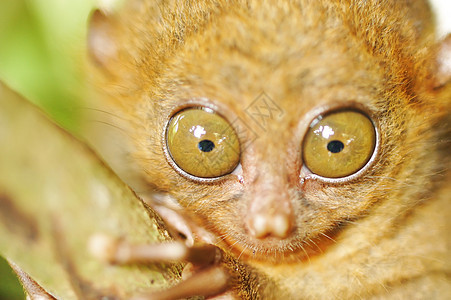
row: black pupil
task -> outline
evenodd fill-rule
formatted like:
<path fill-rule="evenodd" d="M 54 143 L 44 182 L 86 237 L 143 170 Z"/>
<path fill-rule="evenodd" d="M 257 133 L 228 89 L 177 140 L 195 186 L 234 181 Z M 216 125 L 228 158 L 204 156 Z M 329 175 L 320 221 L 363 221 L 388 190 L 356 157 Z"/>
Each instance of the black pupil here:
<path fill-rule="evenodd" d="M 205 152 L 209 152 L 213 150 L 215 148 L 215 144 L 211 141 L 206 139 L 207 140 L 203 140 L 198 143 L 198 147 L 201 151 Z"/>
<path fill-rule="evenodd" d="M 341 141 L 335 140 L 333 141 L 332 141 L 327 144 L 327 148 L 330 152 L 334 153 L 338 153 L 342 151 L 344 149 L 344 145 Z"/>

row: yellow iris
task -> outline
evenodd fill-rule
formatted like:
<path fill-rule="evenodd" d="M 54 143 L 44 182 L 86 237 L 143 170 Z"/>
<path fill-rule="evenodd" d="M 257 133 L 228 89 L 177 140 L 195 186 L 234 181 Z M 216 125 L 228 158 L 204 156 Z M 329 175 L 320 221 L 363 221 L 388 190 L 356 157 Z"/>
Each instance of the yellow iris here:
<path fill-rule="evenodd" d="M 311 126 L 304 140 L 303 149 L 303 155 L 304 163 L 310 171 L 320 176 L 330 178 L 339 178 L 351 175 L 363 168 L 370 159 L 375 149 L 376 141 L 376 132 L 373 123 L 365 114 L 351 110 L 335 112 L 319 118 L 312 122 Z"/>
<path fill-rule="evenodd" d="M 240 158 L 240 146 L 238 138 L 234 130 L 228 122 L 221 116 L 210 109 L 206 108 L 189 108 L 179 112 L 173 116 L 168 125 L 166 139 L 168 152 L 175 163 L 180 169 L 187 173 L 196 177 L 205 178 L 213 178 L 222 176 L 231 173 L 238 165 Z"/>

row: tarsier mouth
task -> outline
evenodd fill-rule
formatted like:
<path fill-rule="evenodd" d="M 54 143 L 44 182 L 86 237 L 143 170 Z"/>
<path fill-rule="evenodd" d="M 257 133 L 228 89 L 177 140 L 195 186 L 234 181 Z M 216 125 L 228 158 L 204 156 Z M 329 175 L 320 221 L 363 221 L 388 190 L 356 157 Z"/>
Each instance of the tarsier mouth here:
<path fill-rule="evenodd" d="M 328 247 L 336 243 L 336 239 L 342 228 L 338 225 L 334 228 L 314 235 L 310 237 L 308 236 L 302 237 L 301 233 L 293 231 L 286 238 L 282 238 L 273 236 L 266 236 L 258 239 L 251 235 L 247 234 L 232 232 L 220 236 L 224 236 L 223 241 L 227 244 L 225 248 L 232 252 L 237 257 L 249 260 L 253 260 L 261 262 L 274 264 L 287 263 L 295 261 L 307 261 L 316 256 L 326 252 Z"/>

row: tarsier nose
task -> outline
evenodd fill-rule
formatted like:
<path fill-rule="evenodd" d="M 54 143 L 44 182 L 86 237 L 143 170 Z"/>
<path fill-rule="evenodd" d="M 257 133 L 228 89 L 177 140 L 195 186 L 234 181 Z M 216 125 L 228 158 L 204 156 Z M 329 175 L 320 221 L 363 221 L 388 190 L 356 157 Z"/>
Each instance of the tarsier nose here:
<path fill-rule="evenodd" d="M 281 214 L 271 215 L 273 216 L 258 214 L 251 217 L 249 224 L 249 228 L 250 232 L 254 237 L 259 239 L 263 239 L 267 237 L 274 237 L 282 239 L 287 238 L 291 230 L 291 224 L 289 216 Z"/>

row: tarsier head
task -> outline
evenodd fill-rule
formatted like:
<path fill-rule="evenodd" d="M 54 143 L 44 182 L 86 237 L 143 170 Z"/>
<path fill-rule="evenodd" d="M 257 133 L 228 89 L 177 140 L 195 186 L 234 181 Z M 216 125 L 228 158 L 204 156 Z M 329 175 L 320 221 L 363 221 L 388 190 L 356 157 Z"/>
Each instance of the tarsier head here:
<path fill-rule="evenodd" d="M 413 205 L 428 194 L 421 183 L 424 178 L 440 171 L 436 145 L 428 142 L 437 134 L 428 130 L 441 120 L 446 101 L 440 98 L 435 56 L 429 10 L 423 1 L 367 1 L 192 1 L 162 1 L 157 5 L 150 1 L 135 1 L 116 16 L 108 18 L 98 13 L 93 18 L 90 36 L 91 53 L 103 75 L 102 85 L 117 108 L 115 113 L 126 119 L 129 142 L 132 146 L 128 158 L 152 192 L 168 194 L 197 225 L 214 234 L 218 243 L 243 258 L 276 262 L 298 261 L 324 249 L 343 227 L 382 205 L 389 206 L 394 210 Z M 437 97 L 431 101 L 433 87 Z M 376 228 L 369 234 L 378 235 Z"/>

